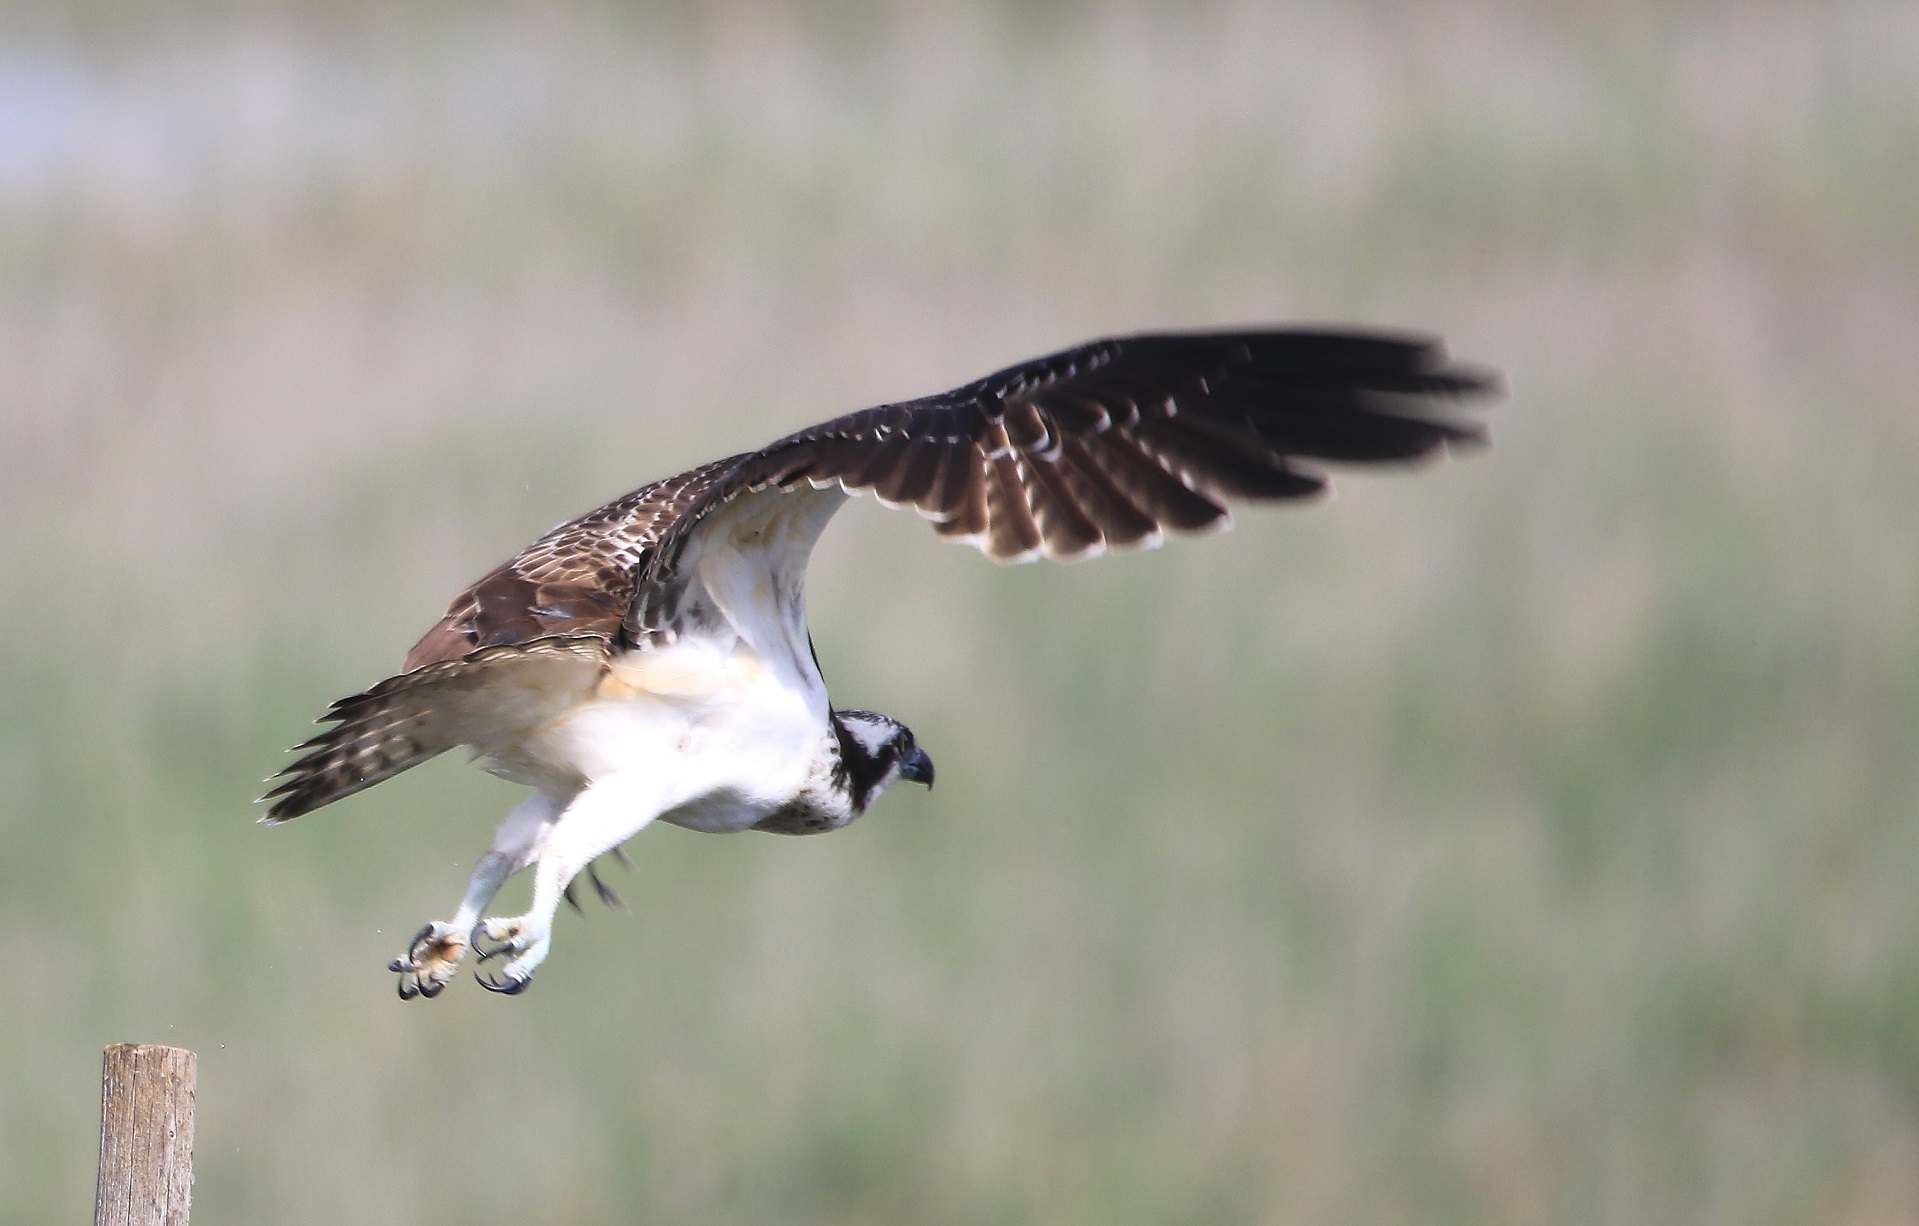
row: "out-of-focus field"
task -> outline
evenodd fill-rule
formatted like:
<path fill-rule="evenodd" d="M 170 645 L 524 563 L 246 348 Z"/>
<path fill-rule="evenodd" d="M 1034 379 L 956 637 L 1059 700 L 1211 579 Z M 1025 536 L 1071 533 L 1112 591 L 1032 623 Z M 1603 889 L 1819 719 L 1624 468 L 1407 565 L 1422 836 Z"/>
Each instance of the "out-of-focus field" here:
<path fill-rule="evenodd" d="M 1919 1217 L 1919 10 L 1910 5 L 1246 4 L 636 12 L 559 6 L 133 10 L 47 0 L 0 16 L 0 1219 L 83 1221 L 92 1190 L 99 1048 L 118 1039 L 190 1045 L 201 1054 L 197 1221 L 268 1223 L 1905 1223 Z M 249 800 L 326 702 L 384 676 L 457 588 L 558 520 L 651 478 L 856 406 L 935 390 L 1104 331 L 1324 319 L 1431 327 L 1511 378 L 1490 451 L 1407 475 L 1346 479 L 1329 505 L 1242 516 L 1234 534 L 1077 568 L 995 568 L 903 516 L 851 506 L 816 561 L 813 626 L 837 699 L 904 717 L 939 760 L 939 790 L 902 789 L 859 825 L 825 840 L 645 832 L 617 884 L 633 913 L 562 914 L 554 956 L 527 997 L 496 1000 L 462 981 L 435 1003 L 399 1004 L 384 965 L 423 919 L 444 914 L 515 790 L 449 758 L 279 831 L 252 826 Z"/>

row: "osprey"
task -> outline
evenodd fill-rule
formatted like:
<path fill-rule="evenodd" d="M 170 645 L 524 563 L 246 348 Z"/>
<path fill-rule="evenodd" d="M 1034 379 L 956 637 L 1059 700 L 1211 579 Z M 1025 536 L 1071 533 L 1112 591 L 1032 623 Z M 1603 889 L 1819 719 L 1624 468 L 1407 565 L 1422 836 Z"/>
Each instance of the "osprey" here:
<path fill-rule="evenodd" d="M 507 959 L 487 989 L 519 994 L 548 954 L 556 909 L 582 871 L 612 901 L 590 866 L 657 819 L 699 831 L 810 834 L 845 827 L 898 780 L 933 785 L 934 763 L 904 724 L 884 714 L 833 707 L 804 623 L 804 577 L 814 542 L 848 495 L 869 492 L 885 507 L 914 507 L 941 534 L 1003 562 L 1090 558 L 1108 549 L 1153 547 L 1166 533 L 1225 528 L 1234 502 L 1303 499 L 1326 486 L 1311 460 L 1366 463 L 1415 460 L 1481 432 L 1441 413 L 1462 398 L 1497 390 L 1495 374 L 1450 364 L 1436 339 L 1337 331 L 1265 330 L 1108 338 L 1011 367 L 947 393 L 858 411 L 644 487 L 555 529 L 460 594 L 389 679 L 333 704 L 268 796 L 267 823 L 282 823 L 373 785 L 458 745 L 469 746 L 491 772 L 534 789 L 501 824 L 450 920 L 429 922 L 392 964 L 402 999 L 439 994 L 468 952 Z M 515 918 L 483 916 L 504 881 L 533 866 L 531 909 Z"/>

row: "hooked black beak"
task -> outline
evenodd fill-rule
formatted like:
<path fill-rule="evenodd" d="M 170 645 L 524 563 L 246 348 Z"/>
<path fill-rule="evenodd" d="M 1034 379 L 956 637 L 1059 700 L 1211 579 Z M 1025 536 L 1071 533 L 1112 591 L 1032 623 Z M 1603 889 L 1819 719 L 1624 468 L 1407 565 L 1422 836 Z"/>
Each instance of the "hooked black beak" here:
<path fill-rule="evenodd" d="M 935 773 L 933 761 L 923 749 L 915 747 L 911 754 L 907 755 L 900 765 L 900 778 L 908 781 L 925 784 L 930 790 L 933 786 Z"/>

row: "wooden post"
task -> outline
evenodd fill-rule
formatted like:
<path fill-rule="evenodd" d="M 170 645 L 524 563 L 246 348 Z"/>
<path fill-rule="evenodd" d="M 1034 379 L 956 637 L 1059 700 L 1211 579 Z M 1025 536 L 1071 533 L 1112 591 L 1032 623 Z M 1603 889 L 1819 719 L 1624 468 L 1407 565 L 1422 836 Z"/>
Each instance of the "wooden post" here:
<path fill-rule="evenodd" d="M 191 1050 L 153 1045 L 115 1044 L 104 1049 L 101 1124 L 95 1226 L 188 1226 L 191 1193 L 196 1057 Z"/>

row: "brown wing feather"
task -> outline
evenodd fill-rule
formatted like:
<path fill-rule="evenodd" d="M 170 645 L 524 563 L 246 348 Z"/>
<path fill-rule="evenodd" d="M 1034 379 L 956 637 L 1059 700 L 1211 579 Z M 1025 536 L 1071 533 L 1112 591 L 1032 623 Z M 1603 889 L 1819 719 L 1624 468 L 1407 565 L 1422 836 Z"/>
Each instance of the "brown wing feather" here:
<path fill-rule="evenodd" d="M 875 495 L 892 506 L 912 502 L 949 538 L 963 540 L 1001 561 L 1092 556 L 1109 546 L 1156 543 L 1167 531 L 1193 531 L 1226 523 L 1231 502 L 1302 498 L 1323 489 L 1325 477 L 1300 461 L 1377 463 L 1412 460 L 1481 435 L 1478 425 L 1442 415 L 1454 401 L 1497 391 L 1496 374 L 1450 363 L 1438 341 L 1427 337 L 1309 330 L 1145 335 L 1102 340 L 1024 363 L 941 395 L 869 409 L 811 427 L 737 460 L 734 470 L 700 494 L 648 557 L 640 583 L 666 580 L 682 542 L 707 510 L 742 494 L 799 478 Z M 628 636 L 646 631 L 648 618 L 628 615 Z"/>
<path fill-rule="evenodd" d="M 1125 548 L 1157 542 L 1159 530 L 1157 520 L 1140 509 L 1139 505 L 1125 495 L 1089 453 L 1100 442 L 1097 437 L 1089 439 L 1068 437 L 1064 442 L 1060 468 L 1076 503 L 1098 526 L 1102 540 L 1110 547 Z"/>
<path fill-rule="evenodd" d="M 321 720 L 334 725 L 298 748 L 304 755 L 276 777 L 265 822 L 283 822 L 376 784 L 460 744 L 499 744 L 557 713 L 591 687 L 615 647 L 623 621 L 634 603 L 640 563 L 686 506 L 737 464 L 737 456 L 656 482 L 559 526 L 457 595 L 440 621 L 407 654 L 403 672 L 336 703 Z"/>
<path fill-rule="evenodd" d="M 550 636 L 594 636 L 613 643 L 633 603 L 641 561 L 684 511 L 739 463 L 733 456 L 649 485 L 558 527 L 456 596 L 443 618 L 410 651 L 403 666 L 408 672 L 439 661 L 457 660 L 482 647 L 525 642 Z"/>

